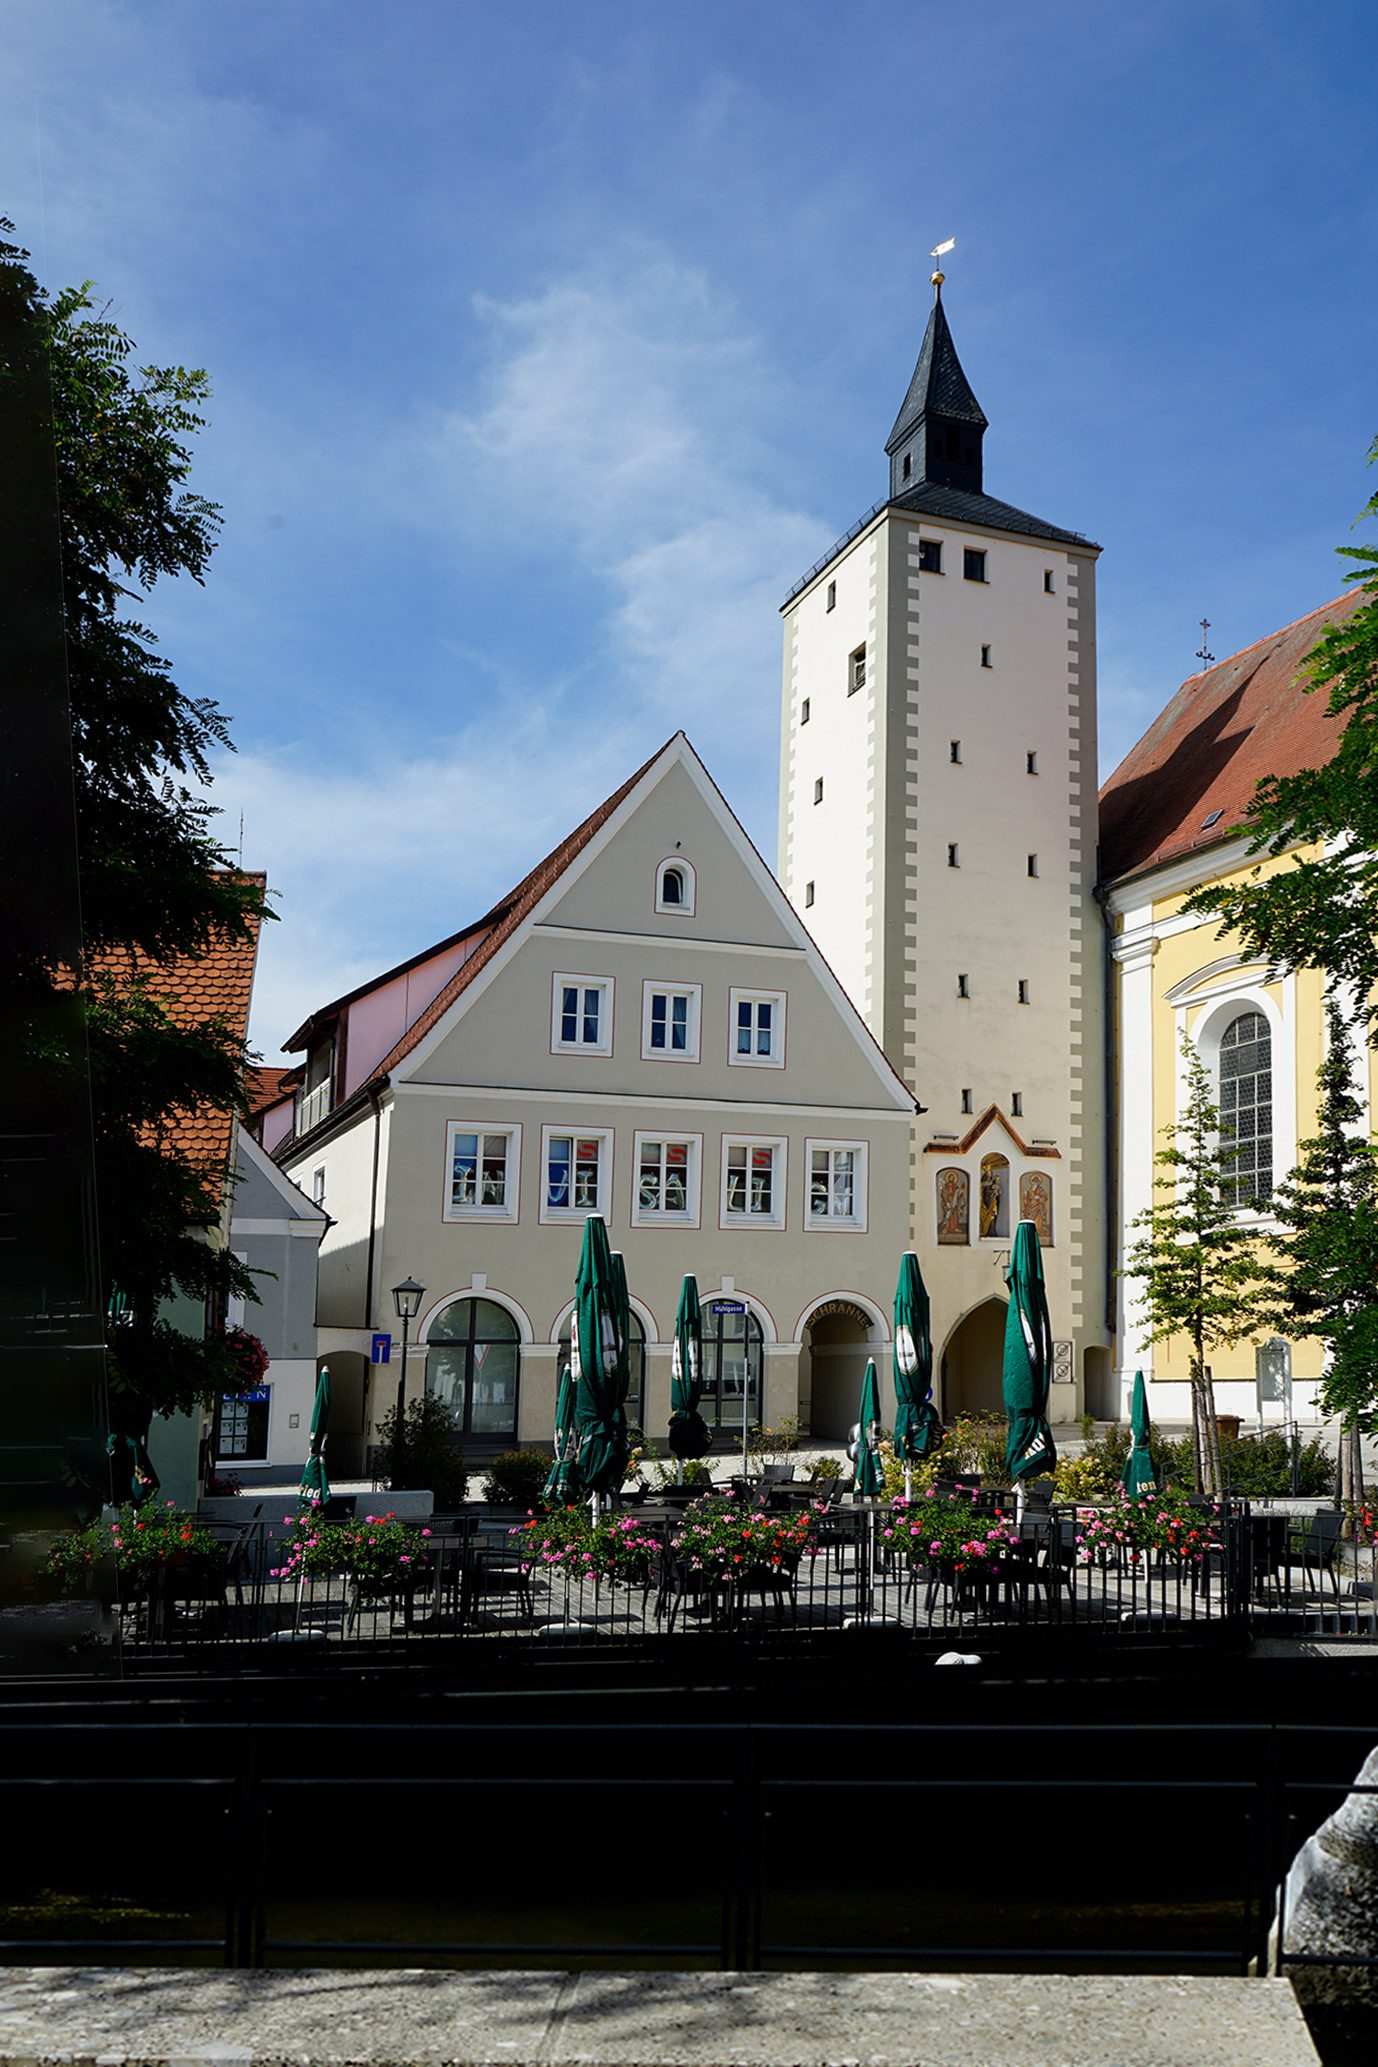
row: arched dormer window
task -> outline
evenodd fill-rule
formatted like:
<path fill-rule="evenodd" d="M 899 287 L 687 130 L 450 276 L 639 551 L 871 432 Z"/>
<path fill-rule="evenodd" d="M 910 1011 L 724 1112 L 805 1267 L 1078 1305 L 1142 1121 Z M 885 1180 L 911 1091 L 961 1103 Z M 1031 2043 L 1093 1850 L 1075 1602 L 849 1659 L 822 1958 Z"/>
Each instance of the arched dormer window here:
<path fill-rule="evenodd" d="M 657 869 L 655 907 L 656 912 L 693 917 L 695 911 L 696 881 L 693 866 L 679 854 L 663 859 Z"/>
<path fill-rule="evenodd" d="M 1272 1040 L 1267 1020 L 1257 1011 L 1244 1011 L 1232 1018 L 1220 1037 L 1218 1060 L 1218 1102 L 1222 1146 L 1236 1151 L 1224 1172 L 1224 1193 L 1234 1207 L 1247 1207 L 1271 1195 L 1273 1177 Z"/>

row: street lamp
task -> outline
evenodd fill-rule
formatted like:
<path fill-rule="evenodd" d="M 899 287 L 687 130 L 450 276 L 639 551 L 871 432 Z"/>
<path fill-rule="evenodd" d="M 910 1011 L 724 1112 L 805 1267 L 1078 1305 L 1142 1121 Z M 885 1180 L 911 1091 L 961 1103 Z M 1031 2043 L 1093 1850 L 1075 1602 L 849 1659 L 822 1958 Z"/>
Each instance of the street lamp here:
<path fill-rule="evenodd" d="M 410 1323 L 419 1313 L 425 1294 L 424 1287 L 409 1277 L 394 1287 L 392 1291 L 396 1314 L 402 1323 L 402 1349 L 397 1390 L 395 1443 L 400 1445 L 403 1439 L 408 1340 Z"/>

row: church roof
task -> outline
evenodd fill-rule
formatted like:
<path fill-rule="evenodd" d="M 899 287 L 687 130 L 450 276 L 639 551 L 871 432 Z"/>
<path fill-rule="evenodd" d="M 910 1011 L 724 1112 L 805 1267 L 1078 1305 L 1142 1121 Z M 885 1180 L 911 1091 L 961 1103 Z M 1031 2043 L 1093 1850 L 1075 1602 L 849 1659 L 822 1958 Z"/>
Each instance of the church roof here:
<path fill-rule="evenodd" d="M 1257 781 L 1264 775 L 1284 775 L 1326 763 L 1335 751 L 1344 719 L 1329 714 L 1323 693 L 1307 694 L 1303 663 L 1324 631 L 1353 612 L 1367 597 L 1357 588 L 1186 681 L 1105 784 L 1100 795 L 1100 877 L 1106 883 L 1224 840 L 1247 817 Z"/>
<path fill-rule="evenodd" d="M 939 290 L 937 294 L 909 387 L 886 446 L 887 452 L 900 443 L 920 417 L 926 414 L 986 428 L 988 422 L 963 371 L 951 335 Z"/>

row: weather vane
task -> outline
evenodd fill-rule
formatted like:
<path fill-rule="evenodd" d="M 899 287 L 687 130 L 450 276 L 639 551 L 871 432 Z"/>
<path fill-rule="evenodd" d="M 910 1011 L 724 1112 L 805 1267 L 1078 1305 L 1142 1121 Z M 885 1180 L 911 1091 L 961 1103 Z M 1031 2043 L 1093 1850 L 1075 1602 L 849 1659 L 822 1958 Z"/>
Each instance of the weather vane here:
<path fill-rule="evenodd" d="M 942 242 L 931 251 L 930 255 L 935 262 L 935 270 L 931 276 L 931 283 L 939 291 L 945 277 L 940 267 L 936 264 L 942 257 L 955 248 L 956 238 L 952 237 Z"/>
<path fill-rule="evenodd" d="M 1199 622 L 1203 633 L 1202 646 L 1195 655 L 1202 663 L 1202 673 L 1208 667 L 1214 663 L 1215 657 L 1209 650 L 1208 643 L 1208 634 L 1211 627 L 1211 621 L 1204 616 Z"/>

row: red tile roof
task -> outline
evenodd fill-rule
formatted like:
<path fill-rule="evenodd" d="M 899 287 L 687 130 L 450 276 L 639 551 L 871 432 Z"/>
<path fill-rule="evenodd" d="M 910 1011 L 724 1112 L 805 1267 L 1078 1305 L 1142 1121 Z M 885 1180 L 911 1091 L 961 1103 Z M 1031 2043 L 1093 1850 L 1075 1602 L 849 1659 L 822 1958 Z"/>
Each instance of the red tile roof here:
<path fill-rule="evenodd" d="M 201 953 L 160 964 L 128 949 L 111 949 L 92 959 L 93 972 L 108 974 L 118 983 L 140 977 L 146 980 L 149 990 L 167 1007 L 174 1024 L 186 1029 L 219 1018 L 241 1042 L 247 1034 L 260 920 L 251 915 L 243 937 L 221 936 Z M 201 1106 L 178 1112 L 160 1128 L 159 1135 L 196 1163 L 217 1171 L 228 1166 L 233 1142 L 234 1113 Z M 242 880 L 262 891 L 266 886 L 266 875 L 245 872 Z"/>
<path fill-rule="evenodd" d="M 1221 840 L 1248 815 L 1256 783 L 1265 774 L 1285 775 L 1329 761 L 1344 721 L 1328 714 L 1324 692 L 1304 693 L 1303 663 L 1325 629 L 1345 618 L 1367 599 L 1357 588 L 1186 681 L 1105 784 L 1100 795 L 1100 878 L 1107 882 Z"/>
<path fill-rule="evenodd" d="M 249 1072 L 247 1084 L 249 1111 L 255 1116 L 280 1101 L 284 1095 L 284 1079 L 295 1076 L 296 1071 L 288 1067 L 260 1066 Z"/>

